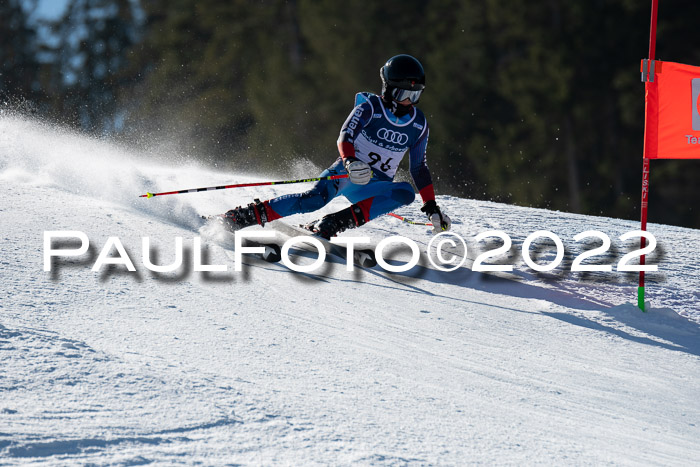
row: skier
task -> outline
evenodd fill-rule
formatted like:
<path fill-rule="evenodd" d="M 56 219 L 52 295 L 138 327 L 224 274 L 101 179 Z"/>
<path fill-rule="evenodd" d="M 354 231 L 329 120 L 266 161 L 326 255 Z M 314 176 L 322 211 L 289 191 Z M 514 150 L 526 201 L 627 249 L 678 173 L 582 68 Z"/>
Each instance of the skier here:
<path fill-rule="evenodd" d="M 348 173 L 348 178 L 318 181 L 311 189 L 303 193 L 282 196 L 261 202 L 257 200 L 245 207 L 238 207 L 227 212 L 221 219 L 226 227 L 233 231 L 253 225 L 260 225 L 293 214 L 311 212 L 320 209 L 337 196 L 343 195 L 353 204 L 349 207 L 323 217 L 306 227 L 327 240 L 346 229 L 358 227 L 375 218 L 414 201 L 415 193 L 410 183 L 392 181 L 401 160 L 408 150 L 410 163 L 410 172 L 424 203 L 421 209 L 431 221 L 435 233 L 450 229 L 451 220 L 436 204 L 432 180 L 426 161 L 426 151 L 429 131 L 425 115 L 415 106 L 425 86 L 425 74 L 421 63 L 414 57 L 403 54 L 391 57 L 380 70 L 382 85 L 381 96 L 365 92 L 357 93 L 355 106 L 342 127 L 338 141 L 340 156 L 320 177 Z"/>

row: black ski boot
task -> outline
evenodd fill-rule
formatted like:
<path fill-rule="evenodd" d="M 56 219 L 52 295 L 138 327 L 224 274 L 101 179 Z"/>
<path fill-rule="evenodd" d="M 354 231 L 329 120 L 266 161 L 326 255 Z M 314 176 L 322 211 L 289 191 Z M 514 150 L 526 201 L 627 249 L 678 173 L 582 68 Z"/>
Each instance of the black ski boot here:
<path fill-rule="evenodd" d="M 308 225 L 307 228 L 323 238 L 330 240 L 330 238 L 347 229 L 358 227 L 366 223 L 363 212 L 358 205 L 354 204 L 349 207 L 335 213 L 324 216 L 323 218 Z"/>
<path fill-rule="evenodd" d="M 267 221 L 266 208 L 257 198 L 254 203 L 251 203 L 245 207 L 240 206 L 227 212 L 219 217 L 219 219 L 226 229 L 233 232 L 253 225 L 259 225 L 264 226 Z"/>

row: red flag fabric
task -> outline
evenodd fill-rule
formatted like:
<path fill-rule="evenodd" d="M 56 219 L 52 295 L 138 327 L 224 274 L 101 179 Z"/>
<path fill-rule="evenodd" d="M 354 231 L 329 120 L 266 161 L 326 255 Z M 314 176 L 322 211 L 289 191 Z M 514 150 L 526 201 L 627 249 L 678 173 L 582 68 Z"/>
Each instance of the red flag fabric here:
<path fill-rule="evenodd" d="M 644 157 L 651 159 L 700 159 L 700 67 L 691 66 L 677 63 L 656 61 L 653 81 L 645 82 L 645 132 Z"/>

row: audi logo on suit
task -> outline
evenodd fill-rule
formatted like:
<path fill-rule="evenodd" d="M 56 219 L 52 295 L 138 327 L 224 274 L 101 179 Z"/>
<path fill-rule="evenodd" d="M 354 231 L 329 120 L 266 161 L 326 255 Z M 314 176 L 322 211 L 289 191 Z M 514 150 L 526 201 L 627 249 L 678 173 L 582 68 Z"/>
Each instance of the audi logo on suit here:
<path fill-rule="evenodd" d="M 407 144 L 409 138 L 407 134 L 383 128 L 381 128 L 377 133 L 378 138 L 390 143 L 401 145 Z"/>

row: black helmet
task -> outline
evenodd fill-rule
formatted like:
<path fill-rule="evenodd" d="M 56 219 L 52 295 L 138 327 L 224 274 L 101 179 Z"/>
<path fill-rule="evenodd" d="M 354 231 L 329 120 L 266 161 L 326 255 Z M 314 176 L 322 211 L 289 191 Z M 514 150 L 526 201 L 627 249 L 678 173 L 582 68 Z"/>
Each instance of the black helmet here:
<path fill-rule="evenodd" d="M 390 58 L 380 70 L 380 76 L 382 80 L 382 94 L 385 100 L 389 101 L 393 99 L 400 102 L 409 98 L 413 104 L 417 103 L 425 86 L 425 74 L 422 64 L 415 58 L 406 54 L 402 54 Z"/>

